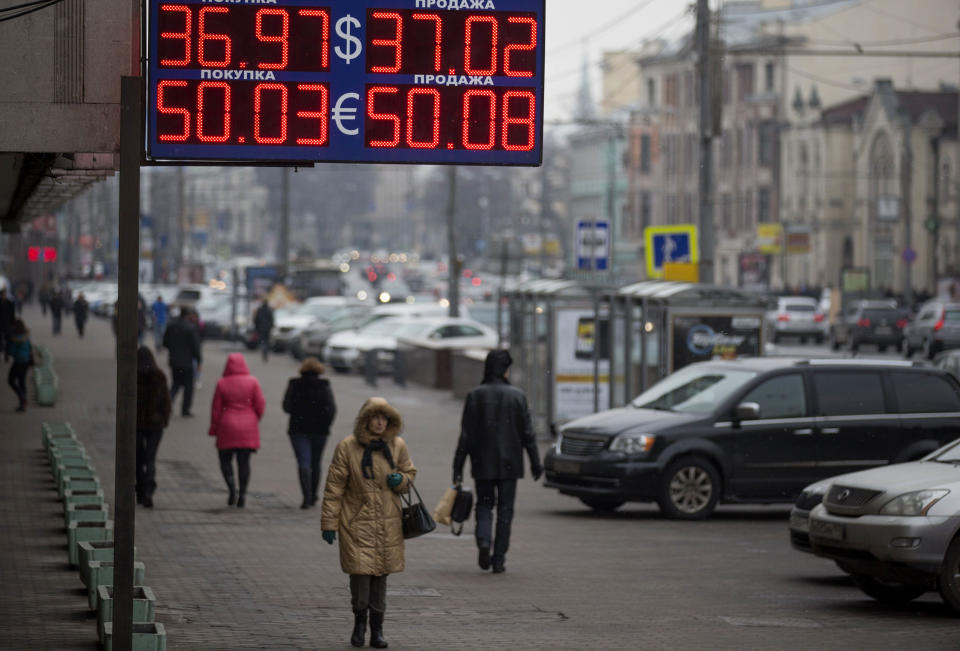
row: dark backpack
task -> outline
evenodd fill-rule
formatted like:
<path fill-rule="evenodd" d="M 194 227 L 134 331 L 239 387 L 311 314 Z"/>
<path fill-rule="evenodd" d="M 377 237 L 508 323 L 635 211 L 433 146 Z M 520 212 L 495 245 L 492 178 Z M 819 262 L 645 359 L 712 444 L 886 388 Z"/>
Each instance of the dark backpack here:
<path fill-rule="evenodd" d="M 459 536 L 463 528 L 463 524 L 470 516 L 473 508 L 474 498 L 472 490 L 459 484 L 455 487 L 457 492 L 451 512 L 451 530 L 453 534 Z M 454 525 L 459 525 L 459 528 L 455 528 Z"/>

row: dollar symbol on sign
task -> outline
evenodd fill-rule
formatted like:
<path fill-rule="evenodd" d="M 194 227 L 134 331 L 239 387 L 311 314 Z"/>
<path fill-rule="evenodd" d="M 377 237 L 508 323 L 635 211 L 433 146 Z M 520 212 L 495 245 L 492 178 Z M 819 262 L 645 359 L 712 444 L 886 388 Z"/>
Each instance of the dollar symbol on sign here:
<path fill-rule="evenodd" d="M 359 56 L 362 50 L 362 44 L 359 38 L 350 33 L 353 27 L 359 29 L 361 25 L 357 19 L 348 14 L 344 17 L 338 20 L 335 28 L 337 35 L 344 39 L 346 47 L 344 51 L 340 46 L 335 47 L 335 53 L 348 64 L 355 58 Z"/>

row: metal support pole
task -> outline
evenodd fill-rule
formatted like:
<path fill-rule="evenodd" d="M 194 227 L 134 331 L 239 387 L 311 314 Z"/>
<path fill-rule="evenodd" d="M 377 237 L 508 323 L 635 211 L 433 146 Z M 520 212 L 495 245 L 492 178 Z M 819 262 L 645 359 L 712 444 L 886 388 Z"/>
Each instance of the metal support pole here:
<path fill-rule="evenodd" d="M 714 283 L 715 231 L 713 217 L 712 184 L 712 102 L 711 79 L 710 38 L 710 13 L 707 0 L 697 0 L 696 40 L 698 53 L 699 113 L 699 134 L 700 154 L 699 177 L 699 248 L 700 252 L 699 279 L 701 283 Z"/>
<path fill-rule="evenodd" d="M 904 252 L 912 248 L 912 141 L 911 137 L 912 121 L 904 120 L 904 136 L 901 169 L 901 201 L 904 235 Z M 908 308 L 913 306 L 912 263 L 904 259 L 904 298 Z"/>
<path fill-rule="evenodd" d="M 235 265 L 231 271 L 232 296 L 231 305 L 231 321 L 229 330 L 231 342 L 239 339 L 237 327 L 238 302 L 239 298 L 239 272 Z"/>
<path fill-rule="evenodd" d="M 456 166 L 448 166 L 449 190 L 447 212 L 448 246 L 449 261 L 448 266 L 448 283 L 449 317 L 459 317 L 459 271 L 457 261 L 455 224 L 456 220 Z"/>
<path fill-rule="evenodd" d="M 122 82 L 119 213 L 118 296 L 117 369 L 115 471 L 113 648 L 119 651 L 128 651 L 132 648 L 135 517 L 135 449 L 137 402 L 137 368 L 140 159 L 142 104 L 140 77 L 124 75 Z"/>
<path fill-rule="evenodd" d="M 647 334 L 646 325 L 649 319 L 648 310 L 647 297 L 642 297 L 641 302 L 640 356 L 640 384 L 638 394 L 641 393 L 647 389 Z"/>
<path fill-rule="evenodd" d="M 290 218 L 289 213 L 289 168 L 285 167 L 281 170 L 280 221 L 280 229 L 277 256 L 279 265 L 281 282 L 286 282 L 288 272 L 289 250 L 289 222 Z"/>
<path fill-rule="evenodd" d="M 592 354 L 593 376 L 593 413 L 599 412 L 599 358 L 600 336 L 599 299 L 599 291 L 597 287 L 593 287 L 591 290 L 593 305 L 593 331 Z"/>

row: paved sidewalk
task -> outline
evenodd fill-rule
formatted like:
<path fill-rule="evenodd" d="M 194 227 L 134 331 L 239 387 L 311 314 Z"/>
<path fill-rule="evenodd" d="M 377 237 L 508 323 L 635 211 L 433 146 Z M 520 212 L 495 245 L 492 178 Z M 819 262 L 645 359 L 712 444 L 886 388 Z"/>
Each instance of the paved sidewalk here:
<path fill-rule="evenodd" d="M 594 516 L 574 501 L 526 480 L 520 484 L 512 545 L 503 576 L 478 571 L 470 523 L 461 538 L 442 530 L 407 543 L 407 571 L 390 577 L 385 635 L 395 649 L 843 649 L 868 643 L 871 649 L 960 649 L 960 627 L 933 594 L 907 609 L 885 609 L 860 596 L 830 564 L 792 551 L 786 543 L 785 508 L 728 511 L 702 524 L 660 519 L 654 508 L 639 504 L 607 517 Z M 337 549 L 320 540 L 319 508 L 301 511 L 296 471 L 280 405 L 285 385 L 298 366 L 287 356 L 274 356 L 265 365 L 255 353 L 245 356 L 267 395 L 267 411 L 262 424 L 263 449 L 255 457 L 247 509 L 228 508 L 213 443 L 207 435 L 210 399 L 228 351 L 223 343 L 208 342 L 194 420 L 174 416 L 160 446 L 155 509 L 137 509 L 137 558 L 146 564 L 146 581 L 157 595 L 157 618 L 167 629 L 168 649 L 347 649 L 352 619 L 346 576 L 340 570 Z M 115 365 L 109 323 L 93 318 L 86 339 L 80 341 L 68 319 L 62 337 L 50 337 L 49 322 L 27 311 L 34 340 L 52 348 L 62 393 L 56 408 L 33 407 L 25 414 L 14 414 L 15 399 L 7 387 L 0 391 L 0 545 L 0 576 L 5 590 L 0 602 L 0 649 L 97 649 L 95 615 L 89 614 L 77 574 L 67 568 L 61 508 L 40 443 L 41 421 L 70 421 L 89 450 L 113 507 Z M 406 417 L 405 437 L 419 472 L 417 484 L 431 509 L 448 483 L 462 405 L 447 393 L 412 387 L 401 390 L 385 379 L 377 391 L 365 386 L 358 376 L 331 375 L 339 410 L 332 439 L 345 437 L 363 399 L 382 394 Z"/>

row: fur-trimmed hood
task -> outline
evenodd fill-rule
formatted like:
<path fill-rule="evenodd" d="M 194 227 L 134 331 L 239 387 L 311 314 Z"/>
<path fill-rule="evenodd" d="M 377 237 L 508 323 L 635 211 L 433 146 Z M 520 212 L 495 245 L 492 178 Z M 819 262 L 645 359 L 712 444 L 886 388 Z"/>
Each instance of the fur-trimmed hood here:
<path fill-rule="evenodd" d="M 387 441 L 397 437 L 402 430 L 403 422 L 399 412 L 382 397 L 370 397 L 362 406 L 356 417 L 353 430 L 354 436 L 361 445 L 367 445 L 375 436 L 367 429 L 367 424 L 371 416 L 378 413 L 384 415 L 387 419 L 388 423 L 382 438 Z"/>

